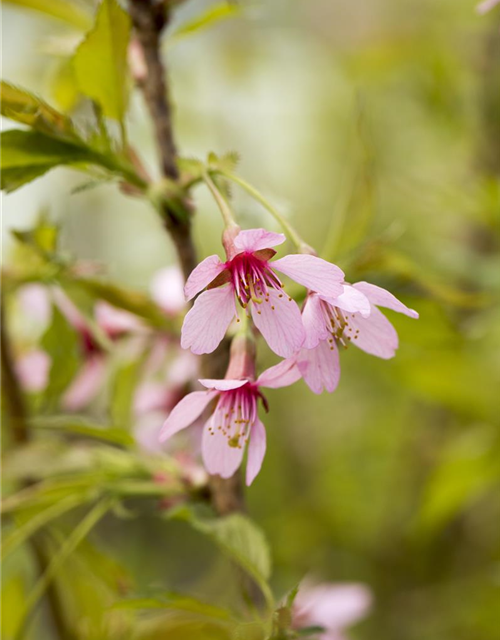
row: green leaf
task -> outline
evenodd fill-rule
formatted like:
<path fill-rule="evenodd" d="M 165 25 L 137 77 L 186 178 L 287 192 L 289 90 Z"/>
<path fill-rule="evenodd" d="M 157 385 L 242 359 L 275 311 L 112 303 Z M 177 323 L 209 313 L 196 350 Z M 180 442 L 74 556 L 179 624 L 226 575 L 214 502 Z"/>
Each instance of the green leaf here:
<path fill-rule="evenodd" d="M 80 361 L 80 345 L 78 333 L 69 324 L 57 307 L 53 306 L 51 323 L 41 340 L 41 346 L 49 355 L 51 359 L 51 366 L 49 374 L 49 379 L 44 394 L 49 406 L 53 405 L 72 380 L 78 369 Z"/>
<path fill-rule="evenodd" d="M 50 137 L 36 131 L 10 130 L 1 133 L 1 188 L 10 192 L 44 174 L 54 167 L 61 165 L 75 165 L 96 162 L 98 156 L 88 148 L 76 144 L 63 141 Z"/>
<path fill-rule="evenodd" d="M 173 44 L 186 37 L 199 32 L 216 24 L 227 19 L 237 16 L 241 13 L 241 6 L 227 2 L 223 2 L 211 6 L 206 11 L 183 24 L 169 38 L 169 43 Z"/>
<path fill-rule="evenodd" d="M 97 102 L 102 108 L 104 115 L 117 120 L 122 121 L 127 108 L 128 96 L 128 80 L 127 51 L 131 26 L 130 19 L 127 13 L 121 9 L 116 0 L 103 0 L 98 10 L 94 26 L 75 52 L 74 63 L 76 79 L 79 87 L 82 92 Z"/>
<path fill-rule="evenodd" d="M 126 362 L 120 366 L 115 375 L 112 382 L 110 413 L 112 422 L 123 428 L 130 428 L 132 420 L 132 407 L 135 389 L 140 379 L 140 374 L 143 362 L 143 357 L 135 360 Z"/>
<path fill-rule="evenodd" d="M 13 531 L 3 537 L 1 551 L 1 556 L 3 560 L 7 555 L 13 551 L 41 528 L 45 526 L 60 516 L 78 506 L 83 504 L 89 499 L 88 495 L 77 494 L 68 496 L 64 499 L 54 503 L 43 509 L 35 514 L 31 514 L 27 521 L 15 527 Z"/>
<path fill-rule="evenodd" d="M 56 19 L 63 21 L 76 28 L 84 30 L 90 27 L 91 23 L 91 15 L 82 7 L 81 3 L 70 0 L 4 0 L 9 4 L 37 11 Z"/>
<path fill-rule="evenodd" d="M 221 518 L 210 518 L 198 515 L 192 507 L 184 505 L 169 512 L 168 517 L 184 520 L 190 523 L 193 528 L 207 536 L 248 573 L 255 581 L 263 592 L 268 605 L 272 605 L 274 599 L 268 585 L 268 580 L 271 573 L 271 562 L 268 544 L 262 531 L 247 517 L 241 514 L 234 514 Z"/>
<path fill-rule="evenodd" d="M 135 441 L 131 435 L 126 431 L 120 428 L 110 427 L 93 422 L 85 416 L 65 415 L 57 415 L 55 416 L 40 416 L 30 420 L 30 426 L 36 429 L 44 429 L 62 432 L 67 432 L 101 441 L 128 447 L 133 445 Z"/>
<path fill-rule="evenodd" d="M 10 119 L 29 126 L 33 129 L 47 135 L 79 144 L 79 140 L 71 120 L 53 108 L 41 99 L 23 89 L 14 86 L 2 80 L 1 87 L 1 114 Z"/>
<path fill-rule="evenodd" d="M 158 597 L 150 598 L 142 598 L 123 600 L 116 604 L 114 608 L 143 610 L 146 609 L 172 609 L 180 611 L 187 611 L 198 614 L 212 619 L 231 620 L 232 616 L 230 612 L 226 610 L 206 603 L 194 598 L 179 594 L 169 592 Z"/>

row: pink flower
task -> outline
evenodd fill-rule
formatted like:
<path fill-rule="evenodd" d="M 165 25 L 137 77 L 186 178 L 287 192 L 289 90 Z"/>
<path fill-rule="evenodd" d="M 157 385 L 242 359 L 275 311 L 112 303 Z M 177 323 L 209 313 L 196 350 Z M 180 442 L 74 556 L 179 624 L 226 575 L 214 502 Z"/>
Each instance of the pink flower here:
<path fill-rule="evenodd" d="M 353 285 L 344 284 L 343 293 L 334 299 L 312 293 L 308 295 L 302 314 L 306 335 L 303 348 L 294 358 L 304 379 L 312 391 L 319 394 L 325 389 L 330 392 L 334 391 L 338 384 L 340 373 L 339 357 L 337 345 L 347 346 L 352 343 L 369 354 L 386 359 L 393 358 L 398 347 L 398 336 L 393 326 L 376 306 L 383 306 L 413 318 L 418 318 L 418 313 L 407 307 L 387 291 L 377 286 L 364 282 L 360 282 Z"/>
<path fill-rule="evenodd" d="M 37 392 L 42 391 L 46 387 L 48 380 L 51 363 L 51 359 L 46 352 L 40 349 L 33 349 L 20 357 L 16 364 L 16 373 L 23 388 L 29 392 Z"/>
<path fill-rule="evenodd" d="M 271 248 L 284 242 L 286 236 L 261 229 L 238 231 L 234 238 L 224 238 L 228 261 L 222 262 L 216 254 L 208 257 L 193 270 L 185 286 L 185 294 L 189 301 L 206 288 L 196 300 L 193 307 L 186 316 L 182 329 L 181 346 L 197 354 L 209 353 L 215 350 L 223 338 L 230 323 L 237 315 L 235 297 L 244 309 L 249 308 L 253 321 L 273 351 L 283 357 L 289 357 L 301 347 L 305 336 L 298 305 L 283 292 L 283 286 L 275 271 L 279 271 L 305 286 L 325 296 L 336 297 L 342 293 L 343 272 L 337 267 L 315 256 L 307 254 L 289 255 L 270 263 L 276 252 Z"/>
<path fill-rule="evenodd" d="M 258 401 L 261 400 L 267 409 L 267 403 L 261 392 L 261 387 L 278 388 L 291 384 L 300 378 L 300 374 L 293 362 L 284 361 L 262 373 L 255 382 L 248 378 L 215 380 L 201 379 L 200 383 L 208 390 L 193 392 L 184 397 L 174 408 L 164 424 L 160 436 L 160 441 L 164 441 L 191 424 L 197 419 L 212 400 L 217 399 L 215 410 L 204 426 L 202 441 L 202 455 L 205 466 L 209 473 L 219 475 L 225 478 L 231 477 L 241 464 L 246 443 L 248 445 L 248 454 L 246 474 L 246 484 L 250 485 L 260 470 L 266 449 L 266 436 L 265 429 L 257 414 Z"/>
<path fill-rule="evenodd" d="M 313 586 L 306 586 L 300 589 L 295 600 L 293 610 L 293 624 L 294 628 L 312 627 L 316 626 L 325 629 L 317 637 L 321 640 L 345 640 L 344 630 L 364 617 L 370 608 L 372 601 L 371 591 L 363 584 L 350 583 L 340 584 L 324 583 Z"/>
<path fill-rule="evenodd" d="M 99 326 L 111 339 L 116 338 L 128 333 L 137 332 L 143 332 L 145 328 L 144 324 L 132 313 L 117 308 L 104 301 L 99 301 L 95 304 L 94 313 L 96 321 Z"/>
<path fill-rule="evenodd" d="M 156 303 L 169 315 L 175 315 L 182 312 L 186 308 L 186 303 L 183 290 L 184 282 L 181 271 L 177 266 L 162 268 L 153 276 L 150 287 L 151 296 Z"/>
<path fill-rule="evenodd" d="M 497 5 L 500 3 L 500 0 L 484 0 L 479 4 L 477 5 L 476 10 L 479 14 L 483 15 L 492 9 Z"/>

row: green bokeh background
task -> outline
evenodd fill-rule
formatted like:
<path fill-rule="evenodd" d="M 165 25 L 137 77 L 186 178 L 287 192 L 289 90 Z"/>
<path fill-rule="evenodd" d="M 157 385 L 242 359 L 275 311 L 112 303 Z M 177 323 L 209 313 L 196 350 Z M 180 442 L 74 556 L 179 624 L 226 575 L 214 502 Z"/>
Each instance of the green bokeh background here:
<path fill-rule="evenodd" d="M 291 388 L 269 392 L 268 450 L 262 471 L 247 494 L 249 513 L 264 528 L 273 550 L 275 591 L 283 592 L 308 573 L 329 581 L 363 581 L 373 589 L 375 602 L 371 615 L 350 633 L 359 640 L 494 640 L 500 638 L 500 499 L 500 359 L 499 262 L 500 162 L 500 9 L 482 18 L 475 13 L 473 0 L 323 0 L 242 2 L 242 14 L 167 48 L 178 144 L 183 155 L 205 156 L 207 151 L 241 153 L 240 173 L 267 195 L 323 257 L 339 263 L 351 281 L 367 280 L 386 287 L 421 314 L 417 321 L 388 312 L 401 337 L 397 358 L 384 362 L 352 348 L 341 354 L 342 380 L 335 394 L 316 397 L 301 382 Z M 79 258 L 103 261 L 111 278 L 136 288 L 146 288 L 155 270 L 174 261 L 173 250 L 151 208 L 109 186 L 71 195 L 71 189 L 84 181 L 77 173 L 60 169 L 4 199 L 4 242 L 8 256 L 12 246 L 7 227 L 29 227 L 43 205 L 62 226 L 63 248 Z M 130 569 L 141 584 L 188 589 L 216 601 L 227 587 L 228 566 L 209 544 L 181 524 L 166 524 L 147 513 L 131 522 L 108 518 L 94 536 L 102 548 Z M 54 104 L 68 99 L 64 83 L 56 83 L 60 61 L 46 50 L 68 34 L 65 26 L 6 5 L 4 9 L 4 78 L 36 91 Z M 207 193 L 198 188 L 194 232 L 201 257 L 220 251 L 221 220 Z M 155 157 L 149 122 L 138 94 L 132 103 L 130 137 L 154 171 Z M 233 203 L 243 226 L 277 228 L 265 212 L 235 189 Z M 188 2 L 175 17 L 179 24 L 208 5 L 201 0 Z M 263 343 L 258 354 L 261 368 L 275 361 Z"/>

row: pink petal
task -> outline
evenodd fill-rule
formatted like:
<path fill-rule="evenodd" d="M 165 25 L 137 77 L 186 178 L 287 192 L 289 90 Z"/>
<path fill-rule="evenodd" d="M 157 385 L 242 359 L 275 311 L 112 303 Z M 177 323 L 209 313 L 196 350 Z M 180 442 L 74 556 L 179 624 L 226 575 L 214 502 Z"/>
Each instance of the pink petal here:
<path fill-rule="evenodd" d="M 150 292 L 153 300 L 169 315 L 175 315 L 183 311 L 186 305 L 184 293 L 184 282 L 182 274 L 180 270 L 177 266 L 162 268 L 153 277 L 150 286 Z"/>
<path fill-rule="evenodd" d="M 300 379 L 301 375 L 294 358 L 284 360 L 276 365 L 265 370 L 257 379 L 256 384 L 259 386 L 270 388 L 280 388 L 291 385 Z"/>
<path fill-rule="evenodd" d="M 183 349 L 190 349 L 195 354 L 211 353 L 215 350 L 222 340 L 231 321 L 236 315 L 235 298 L 232 286 L 228 286 L 212 289 L 204 292 L 197 298 L 193 307 L 185 317 L 181 334 L 181 345 Z"/>
<path fill-rule="evenodd" d="M 48 380 L 49 372 L 51 364 L 51 360 L 47 353 L 40 349 L 34 349 L 21 357 L 16 363 L 16 372 L 22 387 L 28 392 L 37 392 L 41 391 L 46 387 Z"/>
<path fill-rule="evenodd" d="M 348 584 L 331 584 L 327 583 L 308 588 L 300 589 L 295 602 L 296 613 L 301 619 L 301 624 L 322 626 L 330 633 L 339 632 L 363 618 L 370 609 L 372 602 L 372 593 L 365 585 L 356 583 Z"/>
<path fill-rule="evenodd" d="M 239 232 L 239 233 L 234 240 L 234 245 L 239 251 L 254 252 L 263 249 L 276 246 L 285 242 L 286 238 L 283 234 L 266 231 L 265 229 L 260 228 L 258 229 L 244 230 Z"/>
<path fill-rule="evenodd" d="M 269 297 L 261 303 L 251 303 L 251 315 L 256 326 L 262 334 L 271 349 L 281 357 L 288 358 L 300 348 L 305 338 L 305 333 L 299 308 L 296 303 L 285 294 L 271 288 L 268 293 Z"/>
<path fill-rule="evenodd" d="M 204 386 L 209 389 L 213 389 L 221 391 L 227 391 L 241 387 L 248 383 L 248 380 L 234 380 L 224 379 L 220 380 L 212 379 L 200 379 L 199 382 Z"/>
<path fill-rule="evenodd" d="M 288 255 L 278 260 L 272 262 L 272 268 L 278 270 L 309 289 L 324 296 L 331 297 L 337 297 L 343 293 L 342 283 L 344 279 L 344 273 L 339 267 L 320 258 L 309 254 L 295 254 L 293 255 Z"/>
<path fill-rule="evenodd" d="M 387 319 L 376 307 L 372 306 L 371 314 L 368 318 L 364 318 L 359 314 L 353 314 L 349 316 L 349 323 L 354 332 L 359 329 L 358 337 L 352 341 L 357 347 L 372 355 L 385 359 L 390 359 L 394 356 L 399 344 L 398 335 L 392 324 Z"/>
<path fill-rule="evenodd" d="M 476 10 L 479 14 L 483 15 L 499 4 L 500 0 L 483 0 L 480 4 L 476 6 Z"/>
<path fill-rule="evenodd" d="M 330 298 L 327 302 L 349 313 L 360 313 L 364 317 L 369 317 L 371 310 L 370 302 L 364 293 L 363 293 L 352 286 L 344 284 L 343 287 L 343 293 L 332 301 Z"/>
<path fill-rule="evenodd" d="M 104 301 L 100 301 L 96 303 L 94 312 L 96 320 L 100 328 L 110 336 L 116 336 L 125 333 L 141 331 L 145 329 L 144 324 L 134 315 L 126 311 L 116 308 Z"/>
<path fill-rule="evenodd" d="M 184 287 L 184 292 L 187 300 L 191 300 L 196 295 L 205 288 L 226 268 L 217 255 L 211 255 L 198 264 L 194 270 L 191 273 Z"/>
<path fill-rule="evenodd" d="M 242 460 L 244 449 L 236 447 L 231 447 L 228 442 L 227 436 L 223 435 L 222 431 L 217 429 L 215 414 L 206 424 L 203 431 L 202 442 L 202 455 L 204 464 L 207 470 L 211 474 L 217 474 L 224 478 L 228 478 L 232 476 L 239 467 Z M 209 431 L 209 426 L 213 426 L 213 431 Z"/>
<path fill-rule="evenodd" d="M 246 473 L 246 485 L 250 486 L 260 470 L 262 465 L 266 449 L 266 432 L 263 424 L 258 417 L 252 427 L 250 437 L 250 441 L 248 447 L 248 451 Z"/>
<path fill-rule="evenodd" d="M 59 309 L 71 326 L 82 334 L 89 330 L 87 321 L 81 312 L 63 290 L 59 287 L 53 287 L 52 290 L 54 301 Z"/>
<path fill-rule="evenodd" d="M 314 393 L 321 394 L 324 388 L 328 392 L 333 392 L 338 385 L 340 377 L 340 367 L 338 350 L 335 341 L 331 343 L 326 340 L 322 340 L 314 349 L 302 349 L 297 356 L 297 364 L 300 371 L 305 382 Z"/>
<path fill-rule="evenodd" d="M 48 325 L 51 315 L 51 302 L 49 297 L 47 288 L 39 284 L 30 284 L 20 288 L 18 295 L 20 303 L 24 313 L 35 319 L 43 325 Z"/>
<path fill-rule="evenodd" d="M 322 307 L 323 303 L 320 297 L 315 294 L 310 294 L 306 299 L 302 312 L 302 319 L 304 326 L 306 337 L 303 346 L 307 349 L 315 348 L 321 340 L 325 340 L 329 335 L 326 318 Z"/>
<path fill-rule="evenodd" d="M 196 391 L 185 396 L 174 408 L 164 423 L 160 433 L 159 439 L 162 443 L 176 433 L 192 424 L 201 414 L 214 397 L 218 396 L 215 391 Z"/>
<path fill-rule="evenodd" d="M 146 381 L 139 385 L 135 393 L 134 400 L 134 414 L 141 415 L 159 410 L 170 410 L 179 396 L 178 392 L 174 389 L 168 387 L 164 382 Z"/>
<path fill-rule="evenodd" d="M 413 318 L 417 319 L 419 316 L 418 312 L 409 308 L 397 299 L 393 294 L 382 288 L 366 282 L 359 282 L 353 285 L 356 289 L 360 291 L 368 298 L 372 305 L 385 307 Z"/>
<path fill-rule="evenodd" d="M 97 355 L 92 357 L 83 364 L 82 368 L 63 395 L 61 402 L 64 408 L 71 411 L 77 411 L 83 408 L 93 400 L 102 387 L 106 371 L 106 363 L 105 358 L 101 355 Z"/>

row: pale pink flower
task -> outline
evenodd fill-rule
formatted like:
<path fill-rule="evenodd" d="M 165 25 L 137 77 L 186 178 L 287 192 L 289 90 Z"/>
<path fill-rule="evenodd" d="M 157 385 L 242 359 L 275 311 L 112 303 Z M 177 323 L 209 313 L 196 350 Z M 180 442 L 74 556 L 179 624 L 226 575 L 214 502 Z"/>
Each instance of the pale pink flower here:
<path fill-rule="evenodd" d="M 289 357 L 301 347 L 305 336 L 298 306 L 283 290 L 283 286 L 275 271 L 283 273 L 304 286 L 314 290 L 324 296 L 335 297 L 342 293 L 343 272 L 337 267 L 315 256 L 307 254 L 288 255 L 271 263 L 270 259 L 277 253 L 271 248 L 285 242 L 285 235 L 259 229 L 238 231 L 235 237 L 225 241 L 227 261 L 223 263 L 216 254 L 208 257 L 193 270 L 185 286 L 186 297 L 189 301 L 206 288 L 196 300 L 193 307 L 186 316 L 182 329 L 181 346 L 197 354 L 209 353 L 215 350 L 223 338 L 230 323 L 237 314 L 235 303 L 237 299 L 243 308 L 249 308 L 253 321 L 273 351 L 283 357 Z"/>
<path fill-rule="evenodd" d="M 79 411 L 92 401 L 101 390 L 106 377 L 106 359 L 103 353 L 95 352 L 86 357 L 79 371 L 62 396 L 61 401 L 63 408 L 70 411 Z"/>
<path fill-rule="evenodd" d="M 151 295 L 154 301 L 169 315 L 173 316 L 182 312 L 186 306 L 186 301 L 184 295 L 184 282 L 181 270 L 176 265 L 159 270 L 153 277 L 150 286 Z"/>
<path fill-rule="evenodd" d="M 48 380 L 51 363 L 51 359 L 46 352 L 40 349 L 33 349 L 20 357 L 16 362 L 15 369 L 21 385 L 26 391 L 35 393 L 41 391 L 46 387 Z"/>
<path fill-rule="evenodd" d="M 347 346 L 353 344 L 368 353 L 387 360 L 394 356 L 399 344 L 397 332 L 387 318 L 378 310 L 377 306 L 385 307 L 414 318 L 418 318 L 418 313 L 406 306 L 390 293 L 382 288 L 365 282 L 360 282 L 353 285 L 344 284 L 342 294 L 335 298 L 325 297 L 312 292 L 308 295 L 302 314 L 306 335 L 304 346 L 294 358 L 305 381 L 314 393 L 321 393 L 324 389 L 331 392 L 337 387 L 340 375 L 339 355 L 337 345 Z"/>
<path fill-rule="evenodd" d="M 99 301 L 95 304 L 94 311 L 95 319 L 98 325 L 111 339 L 116 338 L 128 333 L 137 333 L 145 331 L 145 326 L 138 317 L 129 312 L 115 307 L 104 301 Z"/>
<path fill-rule="evenodd" d="M 500 3 L 500 0 L 484 0 L 476 6 L 476 10 L 479 14 L 483 15 L 492 9 L 497 5 Z"/>
<path fill-rule="evenodd" d="M 193 423 L 202 413 L 211 401 L 217 399 L 215 410 L 204 426 L 202 441 L 202 456 L 207 471 L 212 474 L 217 474 L 225 478 L 231 477 L 241 464 L 246 444 L 248 444 L 248 454 L 246 474 L 246 484 L 250 485 L 260 470 L 266 449 L 266 435 L 264 426 L 258 417 L 257 408 L 259 398 L 267 409 L 267 403 L 261 391 L 261 387 L 276 388 L 287 386 L 299 379 L 300 374 L 293 362 L 284 361 L 265 371 L 254 382 L 250 379 L 227 379 L 219 380 L 201 379 L 200 382 L 207 390 L 193 392 L 184 397 L 174 408 L 164 424 L 160 436 L 160 441 L 164 441 Z"/>
<path fill-rule="evenodd" d="M 325 629 L 316 636 L 321 640 L 344 640 L 348 637 L 344 634 L 345 629 L 365 617 L 372 604 L 372 596 L 370 591 L 364 584 L 350 583 L 324 583 L 313 586 L 306 586 L 300 588 L 295 600 L 292 613 L 292 623 L 294 628 L 319 627 Z"/>

